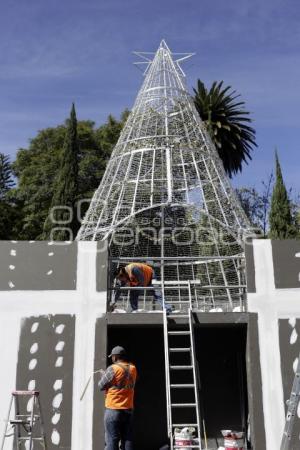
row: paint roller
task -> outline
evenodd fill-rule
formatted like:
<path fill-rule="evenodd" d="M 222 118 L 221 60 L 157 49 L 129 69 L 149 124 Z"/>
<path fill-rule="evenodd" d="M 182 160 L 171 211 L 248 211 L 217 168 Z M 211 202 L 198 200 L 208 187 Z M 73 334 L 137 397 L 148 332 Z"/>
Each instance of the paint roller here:
<path fill-rule="evenodd" d="M 205 449 L 208 450 L 207 443 L 208 445 L 207 439 L 206 428 L 205 421 L 203 418 L 203 429 L 204 435 L 205 445 Z"/>
<path fill-rule="evenodd" d="M 92 378 L 96 373 L 101 373 L 103 375 L 105 371 L 102 369 L 98 369 L 100 370 L 97 370 L 91 373 L 90 377 L 88 379 L 81 396 L 80 399 L 80 401 L 82 401 Z"/>

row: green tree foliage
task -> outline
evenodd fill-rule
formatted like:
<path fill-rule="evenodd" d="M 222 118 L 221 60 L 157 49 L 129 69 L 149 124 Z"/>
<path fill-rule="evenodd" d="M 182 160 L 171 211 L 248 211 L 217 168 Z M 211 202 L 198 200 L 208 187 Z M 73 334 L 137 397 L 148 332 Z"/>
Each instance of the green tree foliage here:
<path fill-rule="evenodd" d="M 14 184 L 12 170 L 9 157 L 8 156 L 3 154 L 4 153 L 0 153 L 0 199 L 4 199 L 8 191 L 11 189 Z"/>
<path fill-rule="evenodd" d="M 236 189 L 237 194 L 247 216 L 250 222 L 254 229 L 253 231 L 259 236 L 265 238 L 267 237 L 269 224 L 268 219 L 271 202 L 271 197 L 274 178 L 273 173 L 271 173 L 266 181 L 262 181 L 262 189 L 258 190 L 253 187 L 243 187 Z"/>
<path fill-rule="evenodd" d="M 16 160 L 13 165 L 14 172 L 18 178 L 18 185 L 13 191 L 14 198 L 22 204 L 23 218 L 21 226 L 21 230 L 20 239 L 37 239 L 41 238 L 44 223 L 50 207 L 53 194 L 53 188 L 54 180 L 59 168 L 59 159 L 65 136 L 65 126 L 59 126 L 55 128 L 48 128 L 40 131 L 36 137 L 30 141 L 29 149 L 19 149 Z"/>
<path fill-rule="evenodd" d="M 30 142 L 29 149 L 20 149 L 17 154 L 16 161 L 12 164 L 14 172 L 18 179 L 17 187 L 11 190 L 11 194 L 15 202 L 19 203 L 22 214 L 19 230 L 18 239 L 43 239 L 43 225 L 48 215 L 54 193 L 54 185 L 59 172 L 61 159 L 67 128 L 67 124 L 41 130 Z M 104 172 L 113 147 L 116 143 L 128 112 L 126 110 L 119 121 L 110 116 L 106 123 L 96 129 L 94 121 L 77 121 L 77 135 L 79 148 L 78 157 L 78 200 L 86 200 L 79 209 L 82 217 L 88 206 L 89 201 L 100 182 Z"/>
<path fill-rule="evenodd" d="M 295 219 L 295 224 L 297 231 L 297 238 L 300 238 L 300 211 L 299 202 L 296 206 L 295 217 L 294 215 Z"/>
<path fill-rule="evenodd" d="M 240 96 L 236 92 L 231 90 L 231 86 L 223 87 L 223 81 L 219 82 L 214 82 L 209 90 L 200 79 L 198 80 L 197 87 L 194 91 L 195 95 L 194 100 L 196 108 L 210 135 L 216 147 L 224 166 L 225 170 L 230 177 L 240 171 L 242 171 L 242 164 L 251 160 L 251 152 L 257 145 L 255 141 L 255 130 L 248 125 L 252 122 L 249 112 L 245 110 L 245 101 L 236 101 Z"/>
<path fill-rule="evenodd" d="M 79 223 L 77 217 L 76 203 L 78 199 L 78 165 L 79 145 L 77 133 L 77 120 L 76 116 L 75 105 L 73 104 L 71 109 L 70 118 L 68 122 L 61 157 L 60 165 L 58 173 L 54 183 L 53 195 L 49 214 L 44 225 L 44 239 L 66 240 L 73 239 L 76 235 L 79 227 Z M 53 229 L 59 227 L 59 231 Z M 52 217 L 56 220 L 53 222 Z M 63 227 L 59 226 L 63 223 Z"/>
<path fill-rule="evenodd" d="M 289 195 L 291 207 L 291 211 L 293 220 L 293 228 L 295 228 L 296 238 L 300 239 L 300 196 L 299 192 L 296 196 L 293 192 L 293 199 L 292 196 L 292 191 L 290 188 L 289 193 Z"/>
<path fill-rule="evenodd" d="M 21 209 L 18 204 L 15 203 L 11 197 L 10 199 L 11 190 L 14 185 L 14 181 L 12 169 L 9 157 L 1 153 L 0 154 L 0 240 L 15 239 L 18 235 L 19 232 L 18 225 L 20 223 L 21 215 Z"/>
<path fill-rule="evenodd" d="M 18 206 L 8 201 L 0 200 L 0 240 L 18 239 L 20 232 L 20 225 L 22 217 L 22 211 L 18 207 Z"/>
<path fill-rule="evenodd" d="M 275 153 L 276 171 L 276 179 L 272 195 L 271 203 L 271 207 L 269 216 L 270 228 L 269 237 L 272 239 L 281 239 L 294 238 L 296 235 L 296 228 L 295 223 L 292 216 L 291 205 L 287 190 L 284 183 L 280 164 L 277 152 Z"/>
<path fill-rule="evenodd" d="M 101 144 L 102 149 L 105 154 L 109 157 L 113 148 L 117 142 L 121 131 L 125 123 L 130 112 L 126 109 L 121 115 L 121 120 L 119 121 L 115 119 L 112 115 L 109 115 L 106 123 L 100 126 L 96 133 L 98 139 Z"/>

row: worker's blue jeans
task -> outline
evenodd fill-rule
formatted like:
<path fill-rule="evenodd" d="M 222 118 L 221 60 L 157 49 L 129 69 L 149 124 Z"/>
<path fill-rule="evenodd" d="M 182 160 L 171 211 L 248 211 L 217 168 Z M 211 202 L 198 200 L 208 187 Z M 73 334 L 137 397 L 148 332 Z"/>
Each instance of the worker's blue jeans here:
<path fill-rule="evenodd" d="M 105 429 L 105 450 L 119 450 L 119 445 L 121 441 L 121 450 L 133 450 L 133 436 L 133 410 L 123 410 L 105 409 L 104 421 Z"/>
<path fill-rule="evenodd" d="M 142 291 L 140 290 L 131 290 L 130 293 L 130 303 L 132 311 L 136 311 L 138 308 L 138 302 L 139 296 Z M 154 300 L 158 302 L 162 309 L 164 308 L 161 292 L 153 287 L 153 291 L 150 291 L 150 293 L 154 294 L 153 295 Z M 166 307 L 167 312 L 172 312 L 172 308 L 170 304 L 165 304 L 165 309 Z M 152 286 L 152 282 L 151 282 L 148 287 Z M 149 291 L 145 291 L 148 292 L 149 292 Z"/>

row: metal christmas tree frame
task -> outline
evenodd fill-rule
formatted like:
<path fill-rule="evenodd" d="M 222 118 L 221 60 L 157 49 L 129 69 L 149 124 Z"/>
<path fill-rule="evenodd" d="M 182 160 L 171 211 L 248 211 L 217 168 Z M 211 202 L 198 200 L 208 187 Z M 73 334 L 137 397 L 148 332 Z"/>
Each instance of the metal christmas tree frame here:
<path fill-rule="evenodd" d="M 214 308 L 230 310 L 237 306 L 243 306 L 243 294 L 245 289 L 243 259 L 243 239 L 249 227 L 249 223 L 225 173 L 222 163 L 205 127 L 196 110 L 185 83 L 185 76 L 179 64 L 192 54 L 172 54 L 164 40 L 152 58 L 150 53 L 137 53 L 146 65 L 145 78 L 134 105 L 111 156 L 101 183 L 94 195 L 77 237 L 78 240 L 108 240 L 114 265 L 133 260 L 147 261 L 155 267 L 158 277 L 164 285 L 166 299 L 175 295 L 184 303 L 185 292 L 184 283 L 190 281 L 194 301 L 198 309 L 205 311 Z M 175 282 L 178 290 L 171 290 Z"/>

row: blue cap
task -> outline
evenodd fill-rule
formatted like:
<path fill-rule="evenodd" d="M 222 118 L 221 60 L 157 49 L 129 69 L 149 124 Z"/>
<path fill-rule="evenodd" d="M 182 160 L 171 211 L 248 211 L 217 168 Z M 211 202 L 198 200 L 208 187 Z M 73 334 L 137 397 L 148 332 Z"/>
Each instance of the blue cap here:
<path fill-rule="evenodd" d="M 125 349 L 124 348 L 120 346 L 117 346 L 113 348 L 110 355 L 108 356 L 111 357 L 114 355 L 125 355 L 126 353 Z"/>

